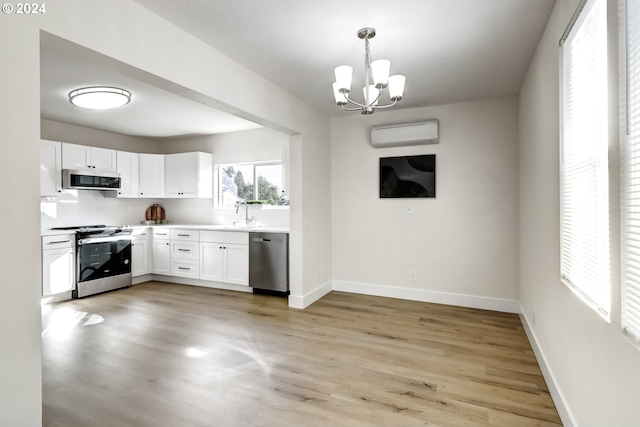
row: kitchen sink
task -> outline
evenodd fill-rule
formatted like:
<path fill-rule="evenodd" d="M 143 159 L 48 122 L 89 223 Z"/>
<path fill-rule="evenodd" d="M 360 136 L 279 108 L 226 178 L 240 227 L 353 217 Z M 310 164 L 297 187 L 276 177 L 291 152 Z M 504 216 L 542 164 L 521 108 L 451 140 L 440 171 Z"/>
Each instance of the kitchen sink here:
<path fill-rule="evenodd" d="M 226 225 L 222 227 L 225 229 L 244 230 L 250 230 L 259 229 L 260 227 L 259 225 L 255 226 L 239 225 Z"/>

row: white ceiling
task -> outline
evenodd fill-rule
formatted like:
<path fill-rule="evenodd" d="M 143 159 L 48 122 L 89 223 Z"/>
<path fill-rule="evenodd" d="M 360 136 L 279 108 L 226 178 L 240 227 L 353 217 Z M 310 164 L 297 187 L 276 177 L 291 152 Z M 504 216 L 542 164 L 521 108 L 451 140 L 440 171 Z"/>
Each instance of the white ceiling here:
<path fill-rule="evenodd" d="M 192 135 L 209 135 L 258 128 L 257 124 L 226 113 L 168 90 L 160 89 L 150 76 L 107 57 L 73 44 L 61 42 L 52 37 L 42 37 L 40 55 L 41 63 L 41 117 L 47 119 L 125 134 L 144 137 L 159 138 Z M 125 107 L 108 110 L 89 110 L 72 105 L 68 98 L 69 92 L 77 88 L 96 85 L 113 86 L 128 89 L 132 94 L 131 102 Z"/>
<path fill-rule="evenodd" d="M 334 66 L 345 64 L 354 66 L 354 88 L 363 85 L 364 44 L 355 34 L 362 27 L 374 27 L 378 34 L 370 41 L 373 59 L 390 59 L 392 74 L 404 74 L 407 78 L 405 96 L 396 109 L 517 95 L 525 74 L 556 0 L 369 0 L 214 0 L 135 0 L 135 1 L 293 94 L 327 115 L 345 114 L 335 104 L 331 88 Z M 258 126 L 249 122 L 213 111 L 211 107 L 188 100 L 123 73 L 114 72 L 106 60 L 96 65 L 95 56 L 65 52 L 44 46 L 42 54 L 42 115 L 47 118 L 135 135 L 160 136 L 227 132 Z M 66 95 L 73 88 L 94 84 L 120 85 L 132 91 L 140 103 L 108 114 L 81 112 L 69 104 Z"/>

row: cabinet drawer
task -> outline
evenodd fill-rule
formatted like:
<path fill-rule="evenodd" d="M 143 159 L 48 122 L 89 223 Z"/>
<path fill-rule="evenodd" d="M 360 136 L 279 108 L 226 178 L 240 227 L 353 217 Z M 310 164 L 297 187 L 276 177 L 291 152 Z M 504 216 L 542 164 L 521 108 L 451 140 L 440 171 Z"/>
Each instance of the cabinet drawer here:
<path fill-rule="evenodd" d="M 199 241 L 199 230 L 173 229 L 171 231 L 171 238 L 172 240 L 195 241 Z"/>
<path fill-rule="evenodd" d="M 147 236 L 151 234 L 151 230 L 148 228 L 133 228 L 132 232 L 132 236 Z"/>
<path fill-rule="evenodd" d="M 199 260 L 199 243 L 183 242 L 177 242 L 171 241 L 171 254 L 172 258 L 190 259 Z"/>
<path fill-rule="evenodd" d="M 153 236 L 155 240 L 169 239 L 171 235 L 171 230 L 169 229 L 153 229 Z"/>
<path fill-rule="evenodd" d="M 75 234 L 60 234 L 62 235 L 42 236 L 42 248 L 43 250 L 63 248 L 75 247 Z"/>
<path fill-rule="evenodd" d="M 248 244 L 249 242 L 248 232 L 238 232 L 216 231 L 200 231 L 200 241 L 203 242 L 226 243 L 233 244 Z"/>
<path fill-rule="evenodd" d="M 199 279 L 199 262 L 196 260 L 189 260 L 185 259 L 175 260 L 172 259 L 171 266 L 171 275 L 174 276 L 190 278 Z"/>

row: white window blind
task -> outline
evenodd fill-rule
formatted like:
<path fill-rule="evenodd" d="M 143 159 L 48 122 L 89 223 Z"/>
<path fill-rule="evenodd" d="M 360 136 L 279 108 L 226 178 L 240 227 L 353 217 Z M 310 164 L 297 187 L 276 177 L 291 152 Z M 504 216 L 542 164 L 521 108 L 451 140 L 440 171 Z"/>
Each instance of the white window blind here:
<path fill-rule="evenodd" d="M 625 18 L 620 27 L 622 33 L 620 38 L 623 48 L 621 52 L 621 81 L 622 85 L 621 96 L 622 125 L 621 134 L 621 225 L 622 251 L 622 328 L 630 336 L 640 343 L 640 2 L 635 0 L 621 2 Z"/>
<path fill-rule="evenodd" d="M 608 182 L 608 128 L 606 0 L 587 0 L 581 12 L 561 41 L 561 189 L 561 280 L 608 320 L 610 309 L 609 207 Z"/>

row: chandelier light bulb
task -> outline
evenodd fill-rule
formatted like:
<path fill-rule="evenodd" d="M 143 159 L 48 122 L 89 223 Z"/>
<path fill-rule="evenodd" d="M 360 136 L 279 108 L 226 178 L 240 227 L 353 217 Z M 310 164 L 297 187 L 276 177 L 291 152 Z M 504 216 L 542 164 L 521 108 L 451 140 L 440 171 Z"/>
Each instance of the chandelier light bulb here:
<path fill-rule="evenodd" d="M 338 88 L 341 92 L 346 93 L 350 92 L 352 80 L 353 68 L 347 65 L 343 65 L 335 68 L 334 73 L 335 73 L 336 81 Z"/>
<path fill-rule="evenodd" d="M 367 87 L 363 87 L 363 94 L 365 98 L 365 103 L 367 103 L 368 101 L 368 106 L 377 106 L 378 104 L 378 98 L 380 94 L 380 92 L 378 88 L 377 89 L 375 85 L 369 85 L 368 88 L 368 98 L 367 95 Z"/>
<path fill-rule="evenodd" d="M 389 78 L 389 93 L 391 101 L 398 101 L 402 99 L 406 80 L 406 77 L 402 75 L 394 75 Z"/>
<path fill-rule="evenodd" d="M 374 84 L 378 89 L 387 87 L 388 80 L 389 76 L 390 66 L 390 61 L 382 59 L 380 60 L 376 60 L 371 63 L 371 68 Z"/>
<path fill-rule="evenodd" d="M 333 90 L 336 103 L 338 106 L 346 105 L 348 101 L 347 100 L 344 93 L 340 91 L 340 89 L 337 82 L 333 82 Z"/>

